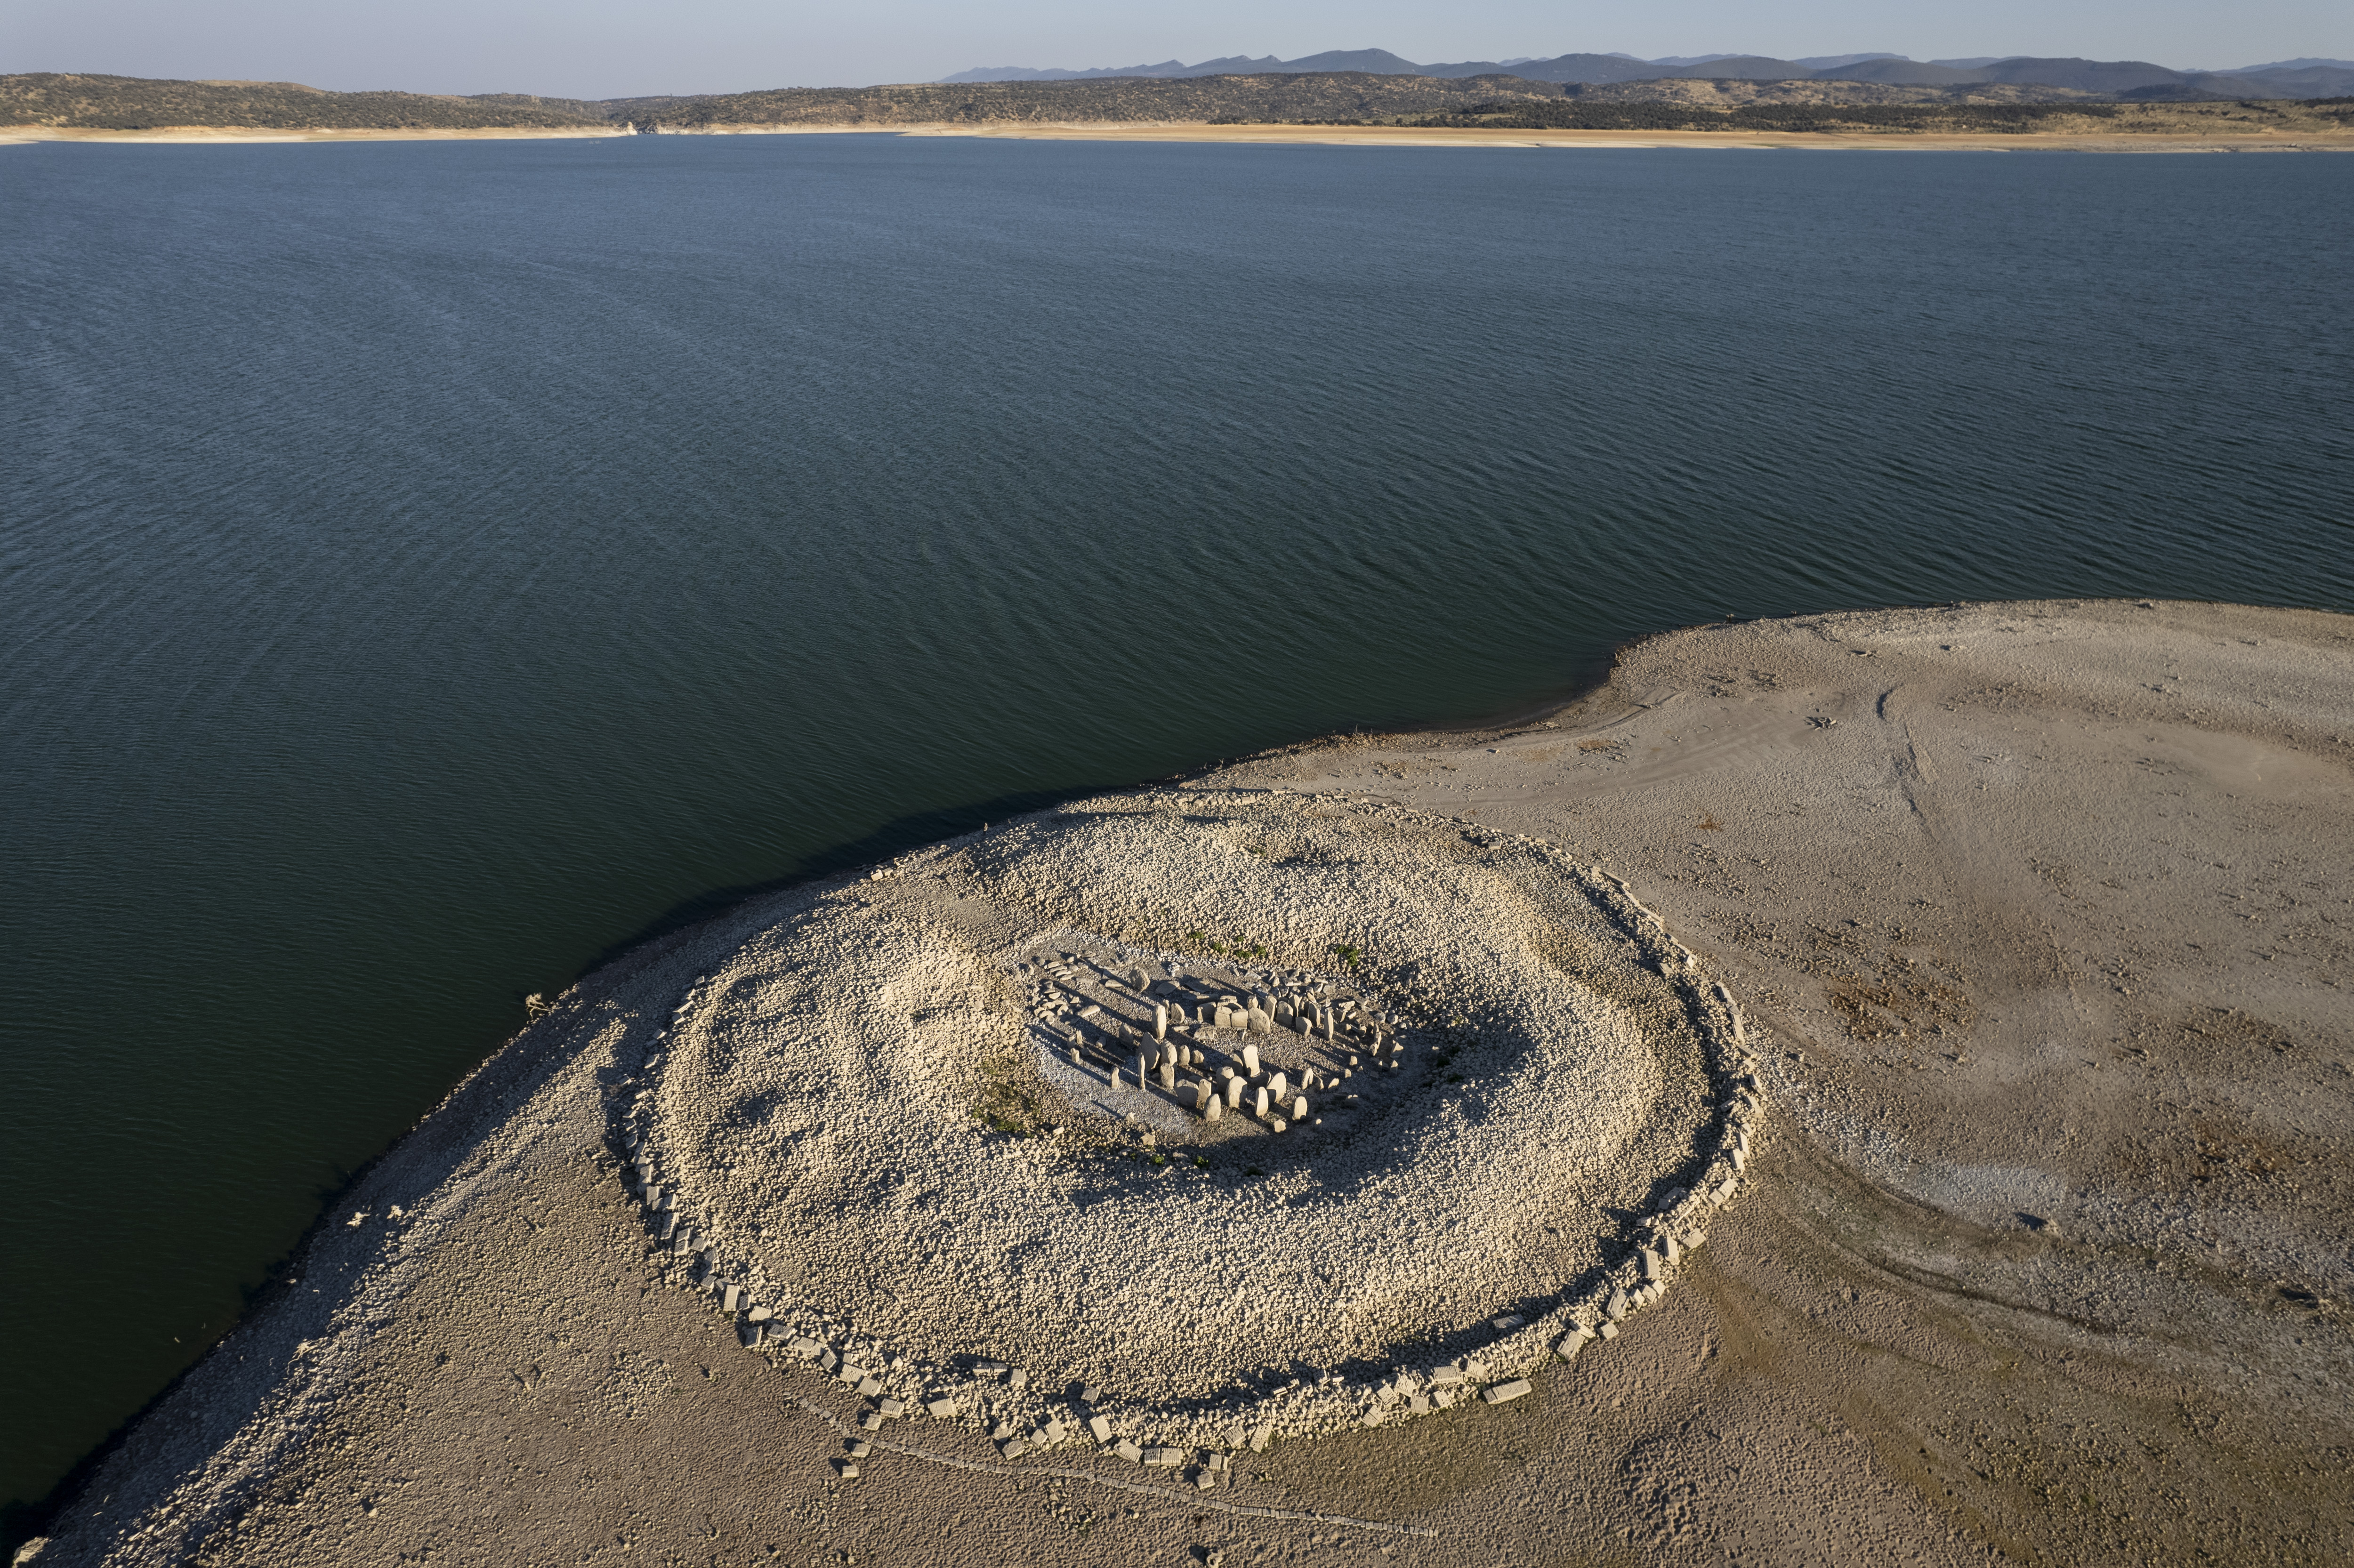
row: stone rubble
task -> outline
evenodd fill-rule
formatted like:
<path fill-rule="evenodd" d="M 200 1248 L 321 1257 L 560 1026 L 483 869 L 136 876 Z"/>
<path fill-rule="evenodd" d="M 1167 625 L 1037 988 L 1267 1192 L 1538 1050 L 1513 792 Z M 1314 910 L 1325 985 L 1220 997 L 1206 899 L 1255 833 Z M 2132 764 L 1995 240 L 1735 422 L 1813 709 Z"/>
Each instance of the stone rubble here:
<path fill-rule="evenodd" d="M 1500 1404 L 1532 1392 L 1525 1374 L 1492 1381 L 1491 1366 L 1515 1374 L 1617 1337 L 1631 1315 L 1656 1302 L 1688 1255 L 1706 1240 L 1700 1218 L 1737 1195 L 1763 1106 L 1755 1062 L 1729 991 L 1691 977 L 1700 963 L 1615 876 L 1578 867 L 1558 847 L 1466 827 L 1465 842 L 1543 865 L 1567 891 L 1555 895 L 1666 984 L 1697 1037 L 1718 1097 L 1697 1107 L 1684 1158 L 1690 1172 L 1664 1190 L 1613 1264 L 1610 1252 L 1558 1298 L 1479 1321 L 1479 1352 L 1350 1382 L 1330 1372 L 1251 1388 L 1246 1377 L 1207 1407 L 1197 1393 L 1169 1404 L 1144 1388 L 1106 1398 L 1096 1384 L 1076 1404 L 1030 1389 L 1026 1370 L 862 1328 L 824 1306 L 822 1277 L 801 1296 L 772 1282 L 758 1239 L 773 1233 L 702 1198 L 673 1121 L 660 1113 L 680 1055 L 700 1054 L 725 988 L 714 978 L 691 988 L 642 1071 L 661 1091 L 638 1093 L 619 1110 L 614 1131 L 624 1184 L 646 1210 L 654 1267 L 674 1285 L 702 1280 L 752 1352 L 814 1364 L 875 1403 L 861 1419 L 867 1431 L 909 1410 L 988 1426 L 1008 1459 L 1082 1441 L 1145 1467 L 1182 1469 L 1206 1452 L 1196 1483 L 1207 1488 L 1232 1449 L 1263 1452 L 1274 1439 L 1427 1415 L 1470 1393 Z M 1513 1083 L 1511 1061 L 1440 1078 L 1456 1054 L 1479 1044 L 1464 1027 L 1476 1015 L 1500 1028 L 1495 999 L 1465 991 L 1459 959 L 1440 964 L 1437 993 L 1420 997 L 1410 978 L 1426 966 L 1401 953 L 1389 989 L 1299 968 L 1244 969 L 1197 953 L 1133 949 L 1075 927 L 1044 940 L 1070 947 L 1007 966 L 1044 990 L 1024 1012 L 1059 1044 L 1037 1055 L 1109 1092 L 1175 1101 L 1182 1066 L 1184 1108 L 1205 1137 L 1248 1137 L 1308 1127 L 1311 1087 L 1352 1120 L 1367 1113 L 1409 1116 L 1412 1102 L 1363 1104 L 1361 1055 L 1408 1089 Z M 1108 1108 L 1094 1114 L 1098 1130 L 1055 1129 L 1107 1149 L 1152 1149 L 1157 1135 Z M 1327 1060 L 1269 1062 L 1260 1047 L 1268 1035 L 1330 1053 Z M 1017 1143 L 982 1160 L 1020 1180 L 1041 1158 Z M 1223 1109 L 1248 1106 L 1235 1133 L 1212 1132 Z M 941 851 L 905 856 L 893 874 L 908 874 Z M 1119 1065 L 1128 1040 L 1149 1040 L 1125 1074 Z M 1080 948 L 1110 954 L 1117 978 L 1102 958 L 1081 962 Z M 1391 806 L 1381 814 L 1389 822 L 1419 816 Z M 1290 808 L 1319 805 L 1318 797 L 1293 796 Z M 1158 1176 L 1180 1169 L 1153 1156 Z"/>

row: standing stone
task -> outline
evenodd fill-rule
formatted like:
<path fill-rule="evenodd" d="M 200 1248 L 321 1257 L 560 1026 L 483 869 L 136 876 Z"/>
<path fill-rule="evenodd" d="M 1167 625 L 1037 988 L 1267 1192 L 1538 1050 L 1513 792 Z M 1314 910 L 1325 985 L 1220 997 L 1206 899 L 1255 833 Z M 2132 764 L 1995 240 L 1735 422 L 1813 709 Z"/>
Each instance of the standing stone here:
<path fill-rule="evenodd" d="M 1247 1085 L 1240 1075 L 1226 1079 L 1225 1086 L 1225 1102 L 1229 1108 L 1239 1108 L 1243 1093 Z"/>
<path fill-rule="evenodd" d="M 1246 1044 L 1243 1048 L 1242 1056 L 1246 1076 L 1256 1077 L 1261 1069 L 1257 1049 L 1255 1044 Z"/>
<path fill-rule="evenodd" d="M 1267 1088 L 1263 1086 L 1254 1090 L 1253 1113 L 1262 1119 L 1268 1116 L 1269 1096 Z"/>
<path fill-rule="evenodd" d="M 1173 1091 L 1175 1086 L 1175 1069 L 1173 1062 L 1164 1060 L 1158 1070 L 1158 1078 L 1161 1087 L 1165 1091 Z"/>
<path fill-rule="evenodd" d="M 1136 1058 L 1135 1066 L 1135 1081 L 1140 1090 L 1147 1085 L 1149 1068 L 1145 1054 L 1140 1053 Z"/>
<path fill-rule="evenodd" d="M 1288 1097 L 1288 1077 L 1281 1070 L 1273 1074 L 1267 1086 L 1276 1100 L 1280 1101 Z"/>
<path fill-rule="evenodd" d="M 1223 1100 L 1214 1092 L 1209 1092 L 1204 1110 L 1204 1120 L 1214 1122 L 1220 1118 L 1223 1107 Z"/>
<path fill-rule="evenodd" d="M 1156 1004 L 1154 1011 L 1154 1036 L 1156 1040 L 1166 1040 L 1169 1021 L 1167 1006 Z"/>
<path fill-rule="evenodd" d="M 1299 1095 L 1291 1103 L 1291 1119 L 1298 1122 L 1307 1122 L 1310 1110 L 1309 1102 L 1305 1095 Z"/>

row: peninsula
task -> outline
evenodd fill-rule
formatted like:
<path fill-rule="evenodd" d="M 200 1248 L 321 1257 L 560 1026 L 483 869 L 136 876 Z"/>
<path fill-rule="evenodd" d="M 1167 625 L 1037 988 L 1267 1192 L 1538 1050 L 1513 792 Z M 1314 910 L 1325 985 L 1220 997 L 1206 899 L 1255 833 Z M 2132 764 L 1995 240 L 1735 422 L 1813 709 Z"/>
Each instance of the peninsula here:
<path fill-rule="evenodd" d="M 2342 1458 L 2353 1441 L 2354 1020 L 2354 618 L 2321 612 L 2131 599 L 1956 604 L 1688 628 L 1625 648 L 1604 685 L 1471 730 L 1330 737 L 1044 811 L 753 903 L 631 952 L 560 996 L 347 1192 L 286 1282 L 107 1455 L 31 1551 L 34 1563 L 655 1563 L 1300 1562 L 2342 1561 L 2354 1529 Z"/>

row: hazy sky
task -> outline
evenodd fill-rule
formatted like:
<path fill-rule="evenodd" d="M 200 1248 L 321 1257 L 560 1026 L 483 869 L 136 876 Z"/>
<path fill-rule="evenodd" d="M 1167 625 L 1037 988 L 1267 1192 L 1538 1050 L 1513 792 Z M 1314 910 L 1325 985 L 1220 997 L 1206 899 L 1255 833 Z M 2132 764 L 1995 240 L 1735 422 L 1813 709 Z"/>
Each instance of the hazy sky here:
<path fill-rule="evenodd" d="M 993 5 L 925 0 L 820 5 L 780 0 L 0 0 L 0 71 L 68 70 L 163 77 L 295 80 L 337 90 L 391 87 L 444 93 L 515 90 L 587 97 L 927 80 L 973 66 L 1113 66 L 1238 54 L 1290 58 L 1331 48 L 1383 48 L 1424 63 L 1619 50 L 1644 57 L 1737 51 L 1784 58 L 1886 49 L 1918 58 L 2015 54 L 2146 59 L 2179 68 L 2218 69 L 2304 56 L 2354 58 L 2354 5 L 2346 0 L 1986 0 L 1968 5 L 1915 0 L 1707 0 L 1604 6 L 1577 0 L 1477 0 L 1411 5 L 1387 0 L 1193 0 L 1186 5 L 1019 0 Z"/>

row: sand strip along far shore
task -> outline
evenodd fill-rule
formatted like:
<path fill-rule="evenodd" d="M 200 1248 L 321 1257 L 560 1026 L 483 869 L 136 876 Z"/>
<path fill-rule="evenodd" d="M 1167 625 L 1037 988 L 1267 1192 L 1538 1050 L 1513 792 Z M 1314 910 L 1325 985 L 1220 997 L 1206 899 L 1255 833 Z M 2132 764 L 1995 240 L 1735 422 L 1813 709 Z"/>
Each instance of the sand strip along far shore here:
<path fill-rule="evenodd" d="M 661 130 L 660 135 L 871 135 L 1357 147 L 1877 151 L 2149 153 L 2354 152 L 2354 132 L 2284 134 L 2268 129 L 2236 134 L 1886 133 L 1577 131 L 1124 122 L 1037 123 L 1007 122 L 973 124 L 716 125 Z M 0 128 L 0 144 L 69 142 L 100 144 L 319 144 L 398 141 L 558 140 L 635 135 L 628 127 L 475 129 L 282 130 L 198 127 L 119 131 L 22 126 Z"/>
<path fill-rule="evenodd" d="M 2354 1533 L 2341 1457 L 2354 1444 L 2354 617 L 2165 601 L 2051 601 L 1884 610 L 1685 629 L 1625 649 L 1604 689 L 1505 725 L 1288 746 L 1161 790 L 1109 797 L 1095 827 L 1006 827 L 756 904 L 631 952 L 569 991 L 363 1178 L 303 1247 L 297 1279 L 225 1340 L 102 1460 L 35 1563 L 280 1565 L 396 1562 L 1023 1563 L 1343 1561 L 1352 1550 L 1403 1565 L 1565 1561 L 2346 1561 Z M 956 1181 L 1037 1205 L 1095 1155 L 1015 1165 L 996 1151 L 1044 1148 L 992 1126 L 963 1172 L 922 1151 L 952 1097 L 923 1079 L 960 1058 L 987 1117 L 1086 1127 L 1132 1170 L 1178 1086 L 1076 1087 L 1156 1005 L 1210 1006 L 1199 1066 L 1261 1040 L 1252 1011 L 1354 1022 L 1364 1047 L 1451 994 L 1413 972 L 1479 931 L 1478 971 L 1554 951 L 1606 1006 L 1496 1012 L 1437 1103 L 1398 1098 L 1404 1138 L 1296 1145 L 1273 1183 L 1365 1187 L 1345 1159 L 1447 1160 L 1446 1125 L 1490 1091 L 1565 1092 L 1579 1068 L 1606 1102 L 1654 1103 L 1617 1074 L 1655 1033 L 1612 1034 L 1613 986 L 1695 972 L 1738 1007 L 1767 1137 L 1666 1296 L 1619 1332 L 1407 1421 L 1318 1421 L 1154 1467 L 1094 1435 L 991 1437 L 961 1405 L 930 1415 L 867 1366 L 856 1385 L 755 1330 L 851 1279 L 859 1334 L 926 1317 L 925 1289 L 1040 1337 L 1028 1387 L 974 1361 L 975 1396 L 1079 1403 L 1084 1325 L 1044 1234 L 991 1263 L 946 1224 L 934 1248 L 963 1287 L 864 1265 L 828 1238 L 827 1202 L 863 1192 L 840 1240 L 924 1225 Z M 1098 1185 L 1132 1236 L 1096 1266 L 1164 1387 L 1133 1412 L 1138 1424 L 1226 1385 L 1236 1350 L 1331 1358 L 1299 1387 L 1352 1380 L 1350 1311 L 1394 1266 L 1352 1284 L 1312 1206 L 1219 1220 L 1228 1237 L 1176 1238 L 1137 1209 L 1190 1177 Z M 1183 1366 L 1187 1270 L 1278 1257 L 1294 1213 L 1310 1311 L 1213 1334 Z M 1543 1181 L 1482 1258 L 1585 1292 L 1553 1261 L 1640 1223 L 1597 1187 L 1584 1239 L 1546 1206 Z M 1315 938 L 1352 885 L 1382 902 L 1416 888 L 1369 979 L 1278 950 L 1284 913 Z M 1160 885 L 1260 912 L 1245 955 L 1153 934 L 1142 901 Z M 912 1152 L 875 1145 L 828 1104 L 907 1085 Z M 1553 885 L 1558 931 L 1598 909 L 1594 962 L 1510 912 Z M 673 1249 L 647 1181 L 683 1192 L 705 1246 Z M 1124 918 L 1104 866 L 1155 843 Z M 1442 1247 L 1429 1252 L 1436 1297 L 1488 1277 Z M 1046 922 L 1012 916 L 1068 885 L 1095 891 Z M 1001 1043 L 981 1012 L 1020 1001 L 1029 1021 Z M 1335 879 L 1293 905 L 1288 874 Z M 1347 1052 L 1295 1065 L 1343 1078 Z"/>

